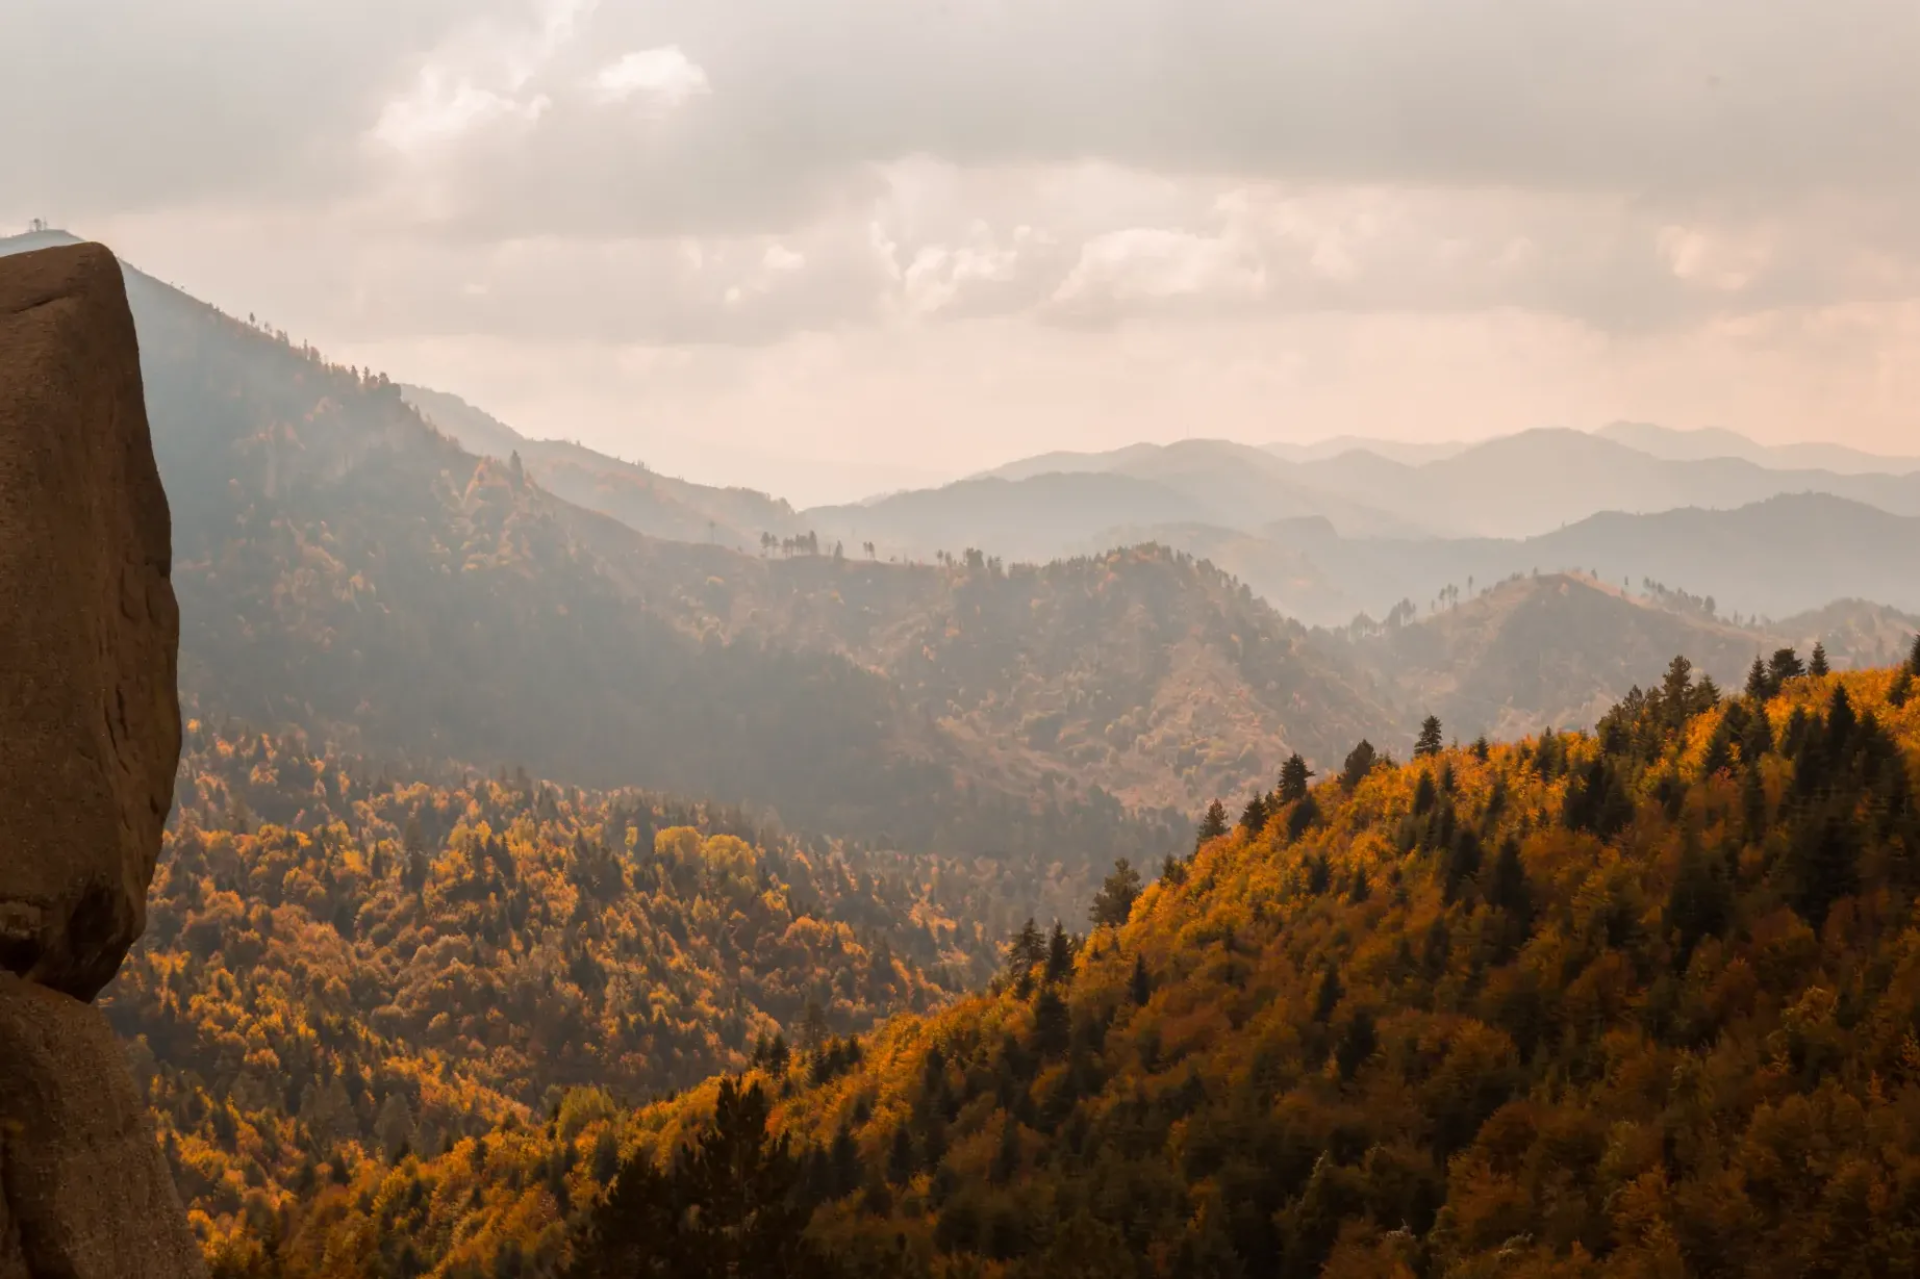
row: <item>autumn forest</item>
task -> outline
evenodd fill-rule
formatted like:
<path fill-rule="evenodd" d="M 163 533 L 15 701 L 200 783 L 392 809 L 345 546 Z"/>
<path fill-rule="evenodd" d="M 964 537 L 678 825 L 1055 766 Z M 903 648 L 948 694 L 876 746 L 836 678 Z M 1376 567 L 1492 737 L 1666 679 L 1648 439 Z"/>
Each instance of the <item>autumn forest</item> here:
<path fill-rule="evenodd" d="M 1763 583 L 1781 533 L 1742 533 L 1816 499 L 1778 494 L 1701 535 L 1701 580 L 1671 583 L 1669 539 L 1644 521 L 1513 543 L 1568 556 L 1517 569 L 1499 539 L 1342 532 L 1264 513 L 1246 530 L 1108 521 L 1111 493 L 1159 502 L 1130 471 L 1085 484 L 1044 468 L 830 511 L 669 476 L 564 441 L 528 439 L 456 398 L 338 363 L 259 318 L 230 316 L 126 265 L 156 455 L 171 507 L 184 745 L 143 935 L 98 1001 L 125 1051 L 212 1279 L 1733 1279 L 1920 1274 L 1920 618 L 1852 595 L 1806 609 L 1808 572 L 1778 586 L 1784 618 L 1710 596 Z M 1251 513 L 1292 471 L 1227 452 L 1177 480 Z M 1376 616 L 1304 621 L 1431 567 L 1446 570 Z M 1061 554 L 1002 555 L 989 542 L 1040 528 Z M 1912 562 L 1889 553 L 1858 581 L 1905 583 Z"/>

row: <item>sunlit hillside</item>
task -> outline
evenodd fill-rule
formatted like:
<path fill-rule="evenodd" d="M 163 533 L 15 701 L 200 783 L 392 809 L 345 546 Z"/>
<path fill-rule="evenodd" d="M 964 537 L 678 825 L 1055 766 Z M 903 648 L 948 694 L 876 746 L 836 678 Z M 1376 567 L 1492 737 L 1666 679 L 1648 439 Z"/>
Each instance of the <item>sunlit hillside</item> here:
<path fill-rule="evenodd" d="M 1212 837 L 1149 886 L 1116 873 L 1082 934 L 1018 934 L 992 990 L 929 1016 L 900 1016 L 846 1050 L 783 1053 L 747 1072 L 702 1148 L 732 1151 L 763 1179 L 727 1190 L 692 1178 L 707 1158 L 673 1153 L 708 1124 L 715 1084 L 609 1123 L 504 1139 L 359 1173 L 291 1220 L 290 1274 L 373 1224 L 364 1205 L 414 1197 L 423 1208 L 396 1226 L 429 1265 L 455 1256 L 433 1240 L 488 1240 L 444 1272 L 486 1274 L 511 1236 L 491 1198 L 507 1166 L 563 1169 L 582 1275 L 612 1248 L 631 1260 L 696 1244 L 699 1218 L 646 1216 L 656 1196 L 772 1193 L 808 1208 L 804 1248 L 827 1273 L 908 1275 L 1858 1275 L 1908 1273 L 1920 1259 L 1920 1073 L 1911 1017 L 1920 986 L 1920 938 L 1907 917 L 1920 877 L 1920 688 L 1912 668 L 1811 676 L 1792 654 L 1721 698 L 1699 685 L 1684 662 L 1609 713 L 1597 733 L 1423 753 L 1397 766 L 1358 752 L 1340 776 L 1290 777 L 1255 819 Z M 601 1205 L 610 1159 L 592 1159 L 599 1132 L 616 1132 L 625 1190 Z M 790 1148 L 766 1144 L 750 1103 L 757 1087 Z M 632 1221 L 676 1221 L 648 1244 Z"/>

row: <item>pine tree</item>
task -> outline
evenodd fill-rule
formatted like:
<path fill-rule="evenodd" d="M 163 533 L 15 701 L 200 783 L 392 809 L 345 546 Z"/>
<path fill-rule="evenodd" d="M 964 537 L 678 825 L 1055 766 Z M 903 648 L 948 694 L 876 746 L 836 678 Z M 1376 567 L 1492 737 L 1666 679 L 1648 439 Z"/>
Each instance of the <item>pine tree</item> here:
<path fill-rule="evenodd" d="M 712 1122 L 691 1144 L 680 1149 L 665 1172 L 657 1167 L 649 1152 L 638 1152 L 623 1164 L 607 1197 L 593 1213 L 568 1273 L 571 1279 L 719 1279 L 723 1276 L 755 1275 L 778 1279 L 813 1279 L 831 1272 L 803 1233 L 810 1213 L 800 1193 L 800 1168 L 785 1139 L 768 1136 L 769 1102 L 758 1084 L 743 1089 L 731 1078 L 722 1081 Z"/>
<path fill-rule="evenodd" d="M 1687 719 L 1692 700 L 1693 683 L 1691 662 L 1684 655 L 1676 655 L 1671 661 L 1663 681 L 1661 692 L 1661 702 L 1665 720 L 1669 726 L 1676 726 Z"/>
<path fill-rule="evenodd" d="M 1044 1058 L 1053 1058 L 1065 1053 L 1070 1040 L 1071 1030 L 1070 1013 L 1067 1004 L 1051 986 L 1042 990 L 1034 1003 L 1033 1024 L 1033 1043 L 1036 1051 Z"/>
<path fill-rule="evenodd" d="M 1049 983 L 1069 980 L 1073 973 L 1073 947 L 1062 925 L 1057 920 L 1053 927 L 1047 947 L 1045 977 Z"/>
<path fill-rule="evenodd" d="M 1706 858 L 1690 845 L 1683 853 L 1665 911 L 1666 927 L 1677 932 L 1679 947 L 1675 962 L 1676 971 L 1684 971 L 1696 944 L 1705 937 L 1721 935 L 1729 922 L 1733 901 L 1732 890 L 1726 879 L 1725 862 Z"/>
<path fill-rule="evenodd" d="M 1771 697 L 1776 690 L 1771 681 L 1766 664 L 1760 656 L 1756 655 L 1748 674 L 1745 691 L 1747 697 L 1756 702 L 1762 702 Z"/>
<path fill-rule="evenodd" d="M 1771 685 L 1777 691 L 1789 679 L 1800 677 L 1806 673 L 1804 664 L 1793 647 L 1789 646 L 1776 650 L 1769 663 L 1768 673 Z"/>
<path fill-rule="evenodd" d="M 1046 958 L 1045 944 L 1034 920 L 1030 916 L 1011 944 L 1008 960 L 1009 973 L 1016 976 L 1023 976 L 1030 972 L 1031 968 Z"/>
<path fill-rule="evenodd" d="M 1808 822 L 1798 830 L 1791 853 L 1796 881 L 1792 904 L 1816 931 L 1823 925 L 1833 903 L 1859 889 L 1860 831 L 1847 813 L 1829 812 L 1819 819 Z"/>
<path fill-rule="evenodd" d="M 1124 925 L 1130 916 L 1133 906 L 1141 891 L 1141 877 L 1125 857 L 1116 861 L 1113 871 L 1107 876 L 1090 909 L 1090 918 L 1095 927 Z"/>
<path fill-rule="evenodd" d="M 1355 789 L 1374 767 L 1377 759 L 1377 753 L 1369 741 L 1362 739 L 1346 757 L 1340 779 L 1341 786 L 1349 791 Z"/>
<path fill-rule="evenodd" d="M 1325 971 L 1316 991 L 1313 1018 L 1319 1022 L 1328 1022 L 1346 992 L 1335 968 L 1329 967 Z"/>
<path fill-rule="evenodd" d="M 1710 738 L 1702 769 L 1702 776 L 1711 777 L 1731 767 L 1733 762 L 1731 747 L 1734 735 L 1730 719 L 1723 717 Z"/>
<path fill-rule="evenodd" d="M 1810 675 L 1816 677 L 1824 677 L 1831 673 L 1827 655 L 1823 643 L 1816 641 L 1810 657 L 1807 669 Z"/>
<path fill-rule="evenodd" d="M 1211 803 L 1204 816 L 1196 837 L 1196 850 L 1207 842 L 1224 836 L 1229 830 L 1228 814 L 1220 800 L 1216 799 Z"/>
<path fill-rule="evenodd" d="M 1771 721 L 1763 704 L 1756 707 L 1750 715 L 1741 735 L 1741 762 L 1751 770 L 1760 758 L 1774 749 L 1774 743 Z"/>
<path fill-rule="evenodd" d="M 1521 856 L 1520 844 L 1516 838 L 1509 836 L 1503 840 L 1494 860 L 1487 889 L 1487 897 L 1489 904 L 1502 910 L 1516 922 L 1522 938 L 1530 931 L 1533 911 L 1532 892 Z"/>
<path fill-rule="evenodd" d="M 911 1136 L 905 1124 L 895 1128 L 889 1149 L 886 1172 L 888 1182 L 897 1185 L 904 1184 L 911 1179 L 915 1171 L 915 1158 Z"/>
<path fill-rule="evenodd" d="M 1130 993 L 1133 1003 L 1138 1006 L 1144 1006 L 1152 996 L 1152 981 L 1143 956 L 1137 954 L 1130 982 Z"/>
<path fill-rule="evenodd" d="M 1294 803 L 1306 798 L 1311 778 L 1316 775 L 1308 766 L 1302 756 L 1295 752 L 1290 755 L 1281 768 L 1277 792 L 1278 802 L 1282 804 Z"/>
<path fill-rule="evenodd" d="M 1256 791 L 1243 811 L 1239 824 L 1251 835 L 1257 835 L 1265 828 L 1268 817 L 1267 801 L 1264 795 Z"/>
<path fill-rule="evenodd" d="M 1443 726 L 1438 717 L 1430 714 L 1423 722 L 1416 743 L 1414 753 L 1416 757 L 1428 757 L 1438 755 L 1444 748 Z"/>
<path fill-rule="evenodd" d="M 1916 633 L 1907 665 L 1907 672 L 1916 679 L 1920 679 L 1920 634 Z"/>

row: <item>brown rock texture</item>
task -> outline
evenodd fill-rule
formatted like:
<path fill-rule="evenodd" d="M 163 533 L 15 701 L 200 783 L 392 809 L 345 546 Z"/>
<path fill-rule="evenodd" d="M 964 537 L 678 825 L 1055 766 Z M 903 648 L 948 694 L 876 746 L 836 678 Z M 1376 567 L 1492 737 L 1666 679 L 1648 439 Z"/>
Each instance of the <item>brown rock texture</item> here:
<path fill-rule="evenodd" d="M 172 528 L 148 433 L 134 327 L 118 262 L 104 246 L 85 243 L 0 258 L 0 969 L 88 1001 L 111 979 L 145 922 L 145 903 L 171 798 L 181 739 L 176 680 L 178 612 L 170 581 Z"/>
<path fill-rule="evenodd" d="M 67 996 L 0 972 L 0 1192 L 0 1279 L 180 1279 L 204 1274 L 202 1261 L 120 1043 L 98 1009 Z"/>

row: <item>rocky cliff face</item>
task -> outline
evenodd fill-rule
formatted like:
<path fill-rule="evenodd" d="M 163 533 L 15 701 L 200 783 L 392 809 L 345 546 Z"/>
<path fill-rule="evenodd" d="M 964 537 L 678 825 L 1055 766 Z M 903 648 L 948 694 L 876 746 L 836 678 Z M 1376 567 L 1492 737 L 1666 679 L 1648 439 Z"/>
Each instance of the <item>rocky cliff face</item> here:
<path fill-rule="evenodd" d="M 146 902 L 181 746 L 175 675 L 179 619 L 170 582 L 170 527 L 148 433 L 134 330 L 118 263 L 99 245 L 78 245 L 0 259 L 0 1279 L 176 1279 L 204 1271 L 121 1047 L 91 1001 L 112 977 L 145 923 Z"/>

